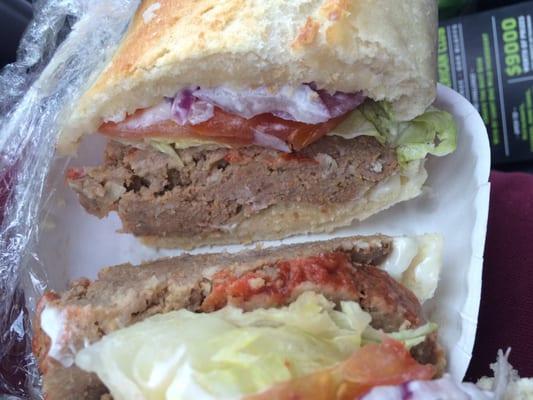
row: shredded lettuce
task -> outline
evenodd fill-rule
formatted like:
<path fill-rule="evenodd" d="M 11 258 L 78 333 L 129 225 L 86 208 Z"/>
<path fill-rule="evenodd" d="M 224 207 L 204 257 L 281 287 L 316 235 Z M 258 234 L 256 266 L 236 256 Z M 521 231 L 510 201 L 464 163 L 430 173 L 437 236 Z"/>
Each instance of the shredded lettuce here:
<path fill-rule="evenodd" d="M 362 340 L 362 344 L 375 343 L 380 343 L 385 335 L 402 342 L 409 349 L 421 343 L 425 340 L 426 336 L 438 330 L 438 325 L 431 322 L 414 329 L 405 329 L 391 333 L 386 333 L 368 326 L 363 333 Z"/>
<path fill-rule="evenodd" d="M 177 138 L 172 140 L 159 138 L 155 139 L 149 139 L 148 144 L 157 150 L 170 156 L 176 163 L 179 167 L 183 167 L 184 164 L 179 155 L 177 150 L 190 148 L 191 147 L 205 146 L 214 145 L 218 147 L 225 146 L 212 140 L 201 138 L 193 138 L 186 137 L 182 138 Z"/>
<path fill-rule="evenodd" d="M 396 120 L 390 103 L 366 100 L 361 106 L 350 114 L 345 121 L 329 134 L 352 138 L 364 135 L 374 137 L 383 144 L 387 143 L 396 148 L 399 162 L 402 167 L 407 167 L 411 161 L 424 159 L 428 153 L 437 156 L 444 156 L 456 150 L 457 132 L 456 125 L 452 115 L 447 112 L 431 107 L 423 114 L 410 121 L 405 122 Z"/>
<path fill-rule="evenodd" d="M 233 307 L 227 307 L 214 313 L 204 314 L 181 310 L 151 317 L 144 321 L 105 336 L 102 340 L 80 351 L 76 358 L 76 364 L 84 370 L 95 372 L 110 390 L 115 400 L 136 398 L 157 399 L 185 399 L 206 397 L 204 393 L 217 399 L 237 397 L 242 394 L 254 393 L 269 387 L 273 384 L 308 374 L 345 360 L 360 346 L 362 333 L 372 318 L 354 302 L 342 302 L 340 310 L 335 310 L 333 304 L 320 295 L 307 291 L 288 307 L 256 310 L 248 313 Z"/>
<path fill-rule="evenodd" d="M 356 302 L 346 301 L 340 303 L 340 310 L 323 296 L 312 292 L 305 292 L 287 307 L 263 309 L 248 312 L 229 306 L 212 313 L 194 313 L 187 310 L 181 310 L 154 316 L 143 321 L 105 336 L 99 341 L 81 350 L 76 356 L 76 365 L 84 370 L 96 373 L 110 391 L 115 400 L 139 398 L 148 399 L 228 399 L 265 390 L 274 384 L 300 377 L 337 364 L 349 358 L 363 343 L 381 341 L 383 333 L 369 327 L 371 318 Z M 412 346 L 424 339 L 423 335 L 436 329 L 434 324 L 414 330 L 406 330 L 390 335 Z"/>
<path fill-rule="evenodd" d="M 444 156 L 456 150 L 457 132 L 455 122 L 451 114 L 435 109 L 430 109 L 420 116 L 406 124 L 407 126 L 402 131 L 396 141 L 398 145 L 397 151 L 400 163 L 407 163 L 411 161 L 424 158 L 428 153 L 437 156 Z"/>
<path fill-rule="evenodd" d="M 157 148 L 157 144 L 167 145 L 171 145 L 175 149 L 185 149 L 193 147 L 206 146 L 213 145 L 217 147 L 229 147 L 229 145 L 225 145 L 214 140 L 208 138 L 200 137 L 179 137 L 172 139 L 154 138 L 149 140 L 150 144 Z"/>
<path fill-rule="evenodd" d="M 368 120 L 360 109 L 361 107 L 351 112 L 342 123 L 333 129 L 328 135 L 340 136 L 347 139 L 352 139 L 359 136 L 374 136 L 380 143 L 385 144 L 387 138 L 381 134 L 372 123 Z"/>
<path fill-rule="evenodd" d="M 391 143 L 395 143 L 395 139 L 397 138 L 402 127 L 400 123 L 395 120 L 391 104 L 386 102 L 377 102 L 367 99 L 359 108 L 359 109 L 366 119 L 372 123 L 381 136 L 383 140 Z"/>
<path fill-rule="evenodd" d="M 184 167 L 184 164 L 180 157 L 173 146 L 170 144 L 166 142 L 157 140 L 151 140 L 150 143 L 155 149 L 161 152 L 170 156 L 176 163 L 179 167 Z"/>

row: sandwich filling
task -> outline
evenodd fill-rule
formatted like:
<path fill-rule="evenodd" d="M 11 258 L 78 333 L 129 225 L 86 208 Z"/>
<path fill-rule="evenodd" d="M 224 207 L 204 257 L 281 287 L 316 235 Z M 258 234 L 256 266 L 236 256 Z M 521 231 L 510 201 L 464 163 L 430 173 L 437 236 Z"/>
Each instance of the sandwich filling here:
<path fill-rule="evenodd" d="M 130 115 L 120 115 L 100 126 L 101 133 L 117 140 L 140 141 L 161 141 L 179 148 L 208 143 L 234 147 L 253 145 L 269 148 L 284 152 L 298 151 L 315 142 L 326 135 L 337 134 L 336 128 L 352 137 L 359 135 L 375 136 L 383 143 L 399 148 L 399 155 L 402 162 L 424 158 L 427 153 L 441 156 L 449 153 L 455 149 L 456 133 L 453 119 L 450 114 L 432 108 L 422 115 L 409 122 L 397 121 L 389 104 L 368 99 L 360 92 L 348 93 L 338 91 L 332 92 L 317 88 L 315 84 L 303 84 L 297 87 L 283 86 L 276 88 L 261 87 L 250 89 L 238 89 L 225 86 L 210 88 L 196 86 L 182 89 L 172 98 L 168 98 L 154 106 L 138 110 Z"/>
<path fill-rule="evenodd" d="M 388 182 L 388 187 L 382 187 L 384 195 L 395 195 L 402 185 L 400 169 L 393 152 L 371 137 L 360 137 L 350 140 L 339 137 L 326 137 L 297 153 L 289 154 L 257 147 L 249 147 L 238 149 L 196 147 L 166 152 L 150 147 L 142 149 L 113 142 L 108 143 L 103 166 L 70 169 L 67 176 L 69 184 L 79 195 L 80 201 L 87 211 L 100 217 L 107 215 L 111 211 L 118 211 L 123 223 L 123 230 L 139 236 L 153 236 L 196 235 L 220 232 L 231 232 L 248 219 L 276 206 L 311 205 L 325 209 L 321 215 L 327 216 L 328 209 L 361 199 L 380 183 Z M 415 168 L 414 174 L 418 173 L 420 167 Z"/>
<path fill-rule="evenodd" d="M 115 398 L 137 398 L 131 393 L 142 393 L 145 398 L 235 398 L 255 394 L 269 398 L 264 390 L 270 389 L 287 393 L 298 393 L 314 382 L 328 381 L 328 391 L 345 384 L 344 366 L 351 365 L 350 371 L 362 372 L 349 361 L 360 349 L 385 355 L 393 348 L 392 356 L 399 355 L 398 375 L 406 372 L 401 365 L 432 364 L 432 374 L 442 369 L 442 354 L 436 342 L 436 326 L 424 319 L 420 303 L 433 294 L 437 284 L 441 260 L 441 238 L 432 234 L 419 237 L 349 241 L 338 239 L 332 245 L 309 244 L 302 250 L 289 246 L 282 255 L 262 260 L 256 256 L 244 259 L 238 255 L 202 256 L 201 265 L 229 265 L 212 271 L 208 268 L 185 285 L 182 280 L 192 272 L 182 269 L 179 259 L 162 260 L 142 268 L 125 265 L 102 270 L 97 281 L 80 280 L 61 296 L 48 292 L 39 303 L 37 314 L 37 333 L 33 345 L 42 370 L 51 374 L 77 367 L 96 373 Z M 402 344 L 382 348 L 385 335 Z M 197 256 L 185 256 L 184 260 L 195 260 Z M 371 382 L 384 376 L 376 373 Z M 378 382 L 400 383 L 394 380 Z"/>
<path fill-rule="evenodd" d="M 400 364 L 392 369 L 391 376 L 402 376 L 410 366 L 431 365 L 432 375 L 442 371 L 444 362 L 442 351 L 436 340 L 436 326 L 424 319 L 421 303 L 432 295 L 437 285 L 442 254 L 442 239 L 435 234 L 416 237 L 387 237 L 347 238 L 232 254 L 186 255 L 172 259 L 164 259 L 139 267 L 123 265 L 103 269 L 95 281 L 80 279 L 64 294 L 47 293 L 38 304 L 33 346 L 44 376 L 44 391 L 62 398 L 73 390 L 72 385 L 64 389 L 60 382 L 77 379 L 76 393 L 91 392 L 100 396 L 110 390 L 114 398 L 181 398 L 167 391 L 173 387 L 186 398 L 238 398 L 255 395 L 269 399 L 268 390 L 289 394 L 300 393 L 300 397 L 314 399 L 299 391 L 319 382 L 315 392 L 337 390 L 353 381 L 361 388 L 360 381 L 394 384 L 404 382 L 393 379 L 382 381 L 383 374 L 360 375 L 361 369 L 353 369 L 352 357 L 363 357 L 365 368 L 370 361 L 390 360 L 375 368 L 380 371 L 397 360 Z M 385 336 L 402 344 L 386 345 Z M 368 354 L 380 354 L 376 359 Z M 135 392 L 147 397 L 134 396 Z"/>
<path fill-rule="evenodd" d="M 194 87 L 180 90 L 174 98 L 165 99 L 158 105 L 137 111 L 123 120 L 104 123 L 99 131 L 111 137 L 135 140 L 146 138 L 184 140 L 198 138 L 232 146 L 257 145 L 286 152 L 300 150 L 328 133 L 342 122 L 348 113 L 352 111 L 364 101 L 365 97 L 360 93 L 351 94 L 340 92 L 330 93 L 324 90 L 316 90 L 315 86 L 306 84 L 298 87 L 283 86 L 277 90 L 261 87 L 254 89 L 238 90 L 227 87 L 208 88 Z"/>
<path fill-rule="evenodd" d="M 391 205 L 417 196 L 427 176 L 423 164 L 427 154 L 442 156 L 454 151 L 456 144 L 456 128 L 451 114 L 431 108 L 422 115 L 409 122 L 397 121 L 389 104 L 368 99 L 360 93 L 328 92 L 308 83 L 297 87 L 237 89 L 222 86 L 213 88 L 193 87 L 180 90 L 174 98 L 162 100 L 160 104 L 103 123 L 98 131 L 110 138 L 103 165 L 95 168 L 71 168 L 67 173 L 67 182 L 79 195 L 81 204 L 91 213 L 101 217 L 117 210 L 123 224 L 123 230 L 163 247 L 193 247 L 208 244 L 274 239 L 302 232 L 318 232 L 349 224 L 354 220 L 361 220 Z"/>
<path fill-rule="evenodd" d="M 408 350 L 414 344 L 423 342 L 426 335 L 436 328 L 430 323 L 417 330 L 403 330 L 391 335 L 405 338 L 404 343 L 389 340 L 379 335 L 376 343 L 363 346 L 366 336 L 375 337 L 372 333 L 366 334 L 372 317 L 353 301 L 341 301 L 338 308 L 323 296 L 312 292 L 304 292 L 293 302 L 282 308 L 260 308 L 247 312 L 230 305 L 211 313 L 198 313 L 182 310 L 156 316 L 108 335 L 98 342 L 80 351 L 76 357 L 76 364 L 84 370 L 97 373 L 116 400 L 137 398 L 152 399 L 264 399 L 275 398 L 282 399 L 307 398 L 353 399 L 377 384 L 396 384 L 415 379 L 431 379 L 436 373 L 434 365 L 421 365 L 410 356 Z M 328 392 L 333 397 L 322 397 Z"/>

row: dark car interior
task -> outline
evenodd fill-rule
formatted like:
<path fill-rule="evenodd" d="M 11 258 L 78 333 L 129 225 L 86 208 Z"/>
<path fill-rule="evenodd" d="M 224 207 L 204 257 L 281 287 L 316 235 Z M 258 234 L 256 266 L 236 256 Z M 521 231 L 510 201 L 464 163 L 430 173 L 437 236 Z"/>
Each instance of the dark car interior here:
<path fill-rule="evenodd" d="M 32 16 L 32 6 L 30 2 L 25 0 L 0 0 L 0 36 L 2 39 L 0 49 L 0 67 L 5 65 L 14 61 L 16 57 L 16 51 L 21 37 Z"/>

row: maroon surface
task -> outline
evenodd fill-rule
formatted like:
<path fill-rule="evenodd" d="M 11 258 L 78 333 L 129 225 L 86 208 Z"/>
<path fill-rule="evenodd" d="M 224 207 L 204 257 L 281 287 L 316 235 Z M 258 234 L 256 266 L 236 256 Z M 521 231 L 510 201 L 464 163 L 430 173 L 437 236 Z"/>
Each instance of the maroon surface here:
<path fill-rule="evenodd" d="M 31 358 L 27 356 L 31 350 L 31 345 L 27 336 L 23 333 L 29 329 L 29 320 L 27 311 L 24 306 L 25 301 L 23 291 L 20 289 L 16 290 L 10 314 L 6 318 L 13 328 L 4 332 L 4 328 L 0 328 L 1 335 L 0 340 L 0 346 L 6 346 L 2 349 L 7 351 L 7 356 L 0 358 L 0 399 L 2 394 L 8 394 L 22 398 L 29 398 L 26 388 L 27 384 L 27 370 L 32 362 Z"/>
<path fill-rule="evenodd" d="M 490 373 L 489 364 L 494 361 L 498 348 L 512 347 L 510 361 L 522 376 L 533 377 L 533 175 L 528 174 L 492 172 L 490 180 L 492 187 L 487 240 L 486 244 L 482 294 L 478 328 L 472 361 L 466 377 L 471 380 Z"/>

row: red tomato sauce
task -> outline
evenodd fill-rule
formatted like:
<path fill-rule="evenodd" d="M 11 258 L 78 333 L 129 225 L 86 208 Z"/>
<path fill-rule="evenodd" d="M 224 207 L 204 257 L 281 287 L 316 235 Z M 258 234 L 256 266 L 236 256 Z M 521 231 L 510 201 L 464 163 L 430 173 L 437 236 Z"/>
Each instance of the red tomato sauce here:
<path fill-rule="evenodd" d="M 213 276 L 211 293 L 207 296 L 202 305 L 203 311 L 211 311 L 219 309 L 227 305 L 229 299 L 240 302 L 246 302 L 258 295 L 268 295 L 271 305 L 284 305 L 290 300 L 294 290 L 303 283 L 308 283 L 336 288 L 342 288 L 349 287 L 352 280 L 352 264 L 347 254 L 340 251 L 324 253 L 320 255 L 277 262 L 271 266 L 261 267 L 238 276 L 229 270 L 222 270 Z"/>

